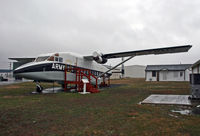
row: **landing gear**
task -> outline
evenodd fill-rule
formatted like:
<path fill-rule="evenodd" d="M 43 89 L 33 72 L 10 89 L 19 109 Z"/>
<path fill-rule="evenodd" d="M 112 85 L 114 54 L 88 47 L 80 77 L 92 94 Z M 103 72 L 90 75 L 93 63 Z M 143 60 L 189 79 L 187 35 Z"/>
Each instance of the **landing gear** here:
<path fill-rule="evenodd" d="M 63 85 L 62 83 L 62 89 L 66 88 L 65 87 L 64 83 Z M 67 85 L 66 84 L 66 86 L 67 86 Z"/>
<path fill-rule="evenodd" d="M 40 82 L 36 82 L 36 91 L 39 93 L 41 93 L 43 89 L 43 87 L 38 83 Z"/>

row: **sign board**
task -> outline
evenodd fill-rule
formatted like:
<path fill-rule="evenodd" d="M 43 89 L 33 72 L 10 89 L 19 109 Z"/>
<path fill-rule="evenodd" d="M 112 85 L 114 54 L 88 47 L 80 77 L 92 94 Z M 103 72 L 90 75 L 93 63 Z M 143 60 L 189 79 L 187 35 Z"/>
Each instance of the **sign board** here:
<path fill-rule="evenodd" d="M 89 83 L 88 79 L 82 79 L 82 81 L 84 84 Z"/>

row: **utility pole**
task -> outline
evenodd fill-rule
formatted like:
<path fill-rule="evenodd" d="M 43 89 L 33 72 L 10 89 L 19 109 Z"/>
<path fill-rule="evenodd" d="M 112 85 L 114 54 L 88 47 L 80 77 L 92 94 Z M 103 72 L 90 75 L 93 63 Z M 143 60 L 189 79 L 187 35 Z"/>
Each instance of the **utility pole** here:
<path fill-rule="evenodd" d="M 9 67 L 10 73 L 9 71 L 10 75 L 9 73 L 9 78 L 11 78 L 12 74 L 11 70 L 12 72 L 12 62 L 9 62 Z"/>
<path fill-rule="evenodd" d="M 124 78 L 124 71 L 125 73 L 124 68 L 124 63 L 122 63 L 121 71 L 121 77 Z M 122 62 L 124 61 L 124 57 L 122 57 Z"/>

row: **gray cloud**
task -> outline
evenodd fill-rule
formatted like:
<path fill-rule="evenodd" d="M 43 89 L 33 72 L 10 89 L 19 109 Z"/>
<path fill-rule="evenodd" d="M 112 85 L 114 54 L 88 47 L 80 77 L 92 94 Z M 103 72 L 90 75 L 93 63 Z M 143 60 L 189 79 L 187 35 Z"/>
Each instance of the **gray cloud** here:
<path fill-rule="evenodd" d="M 137 57 L 127 63 L 127 65 L 134 64 L 143 64 L 186 63 L 192 63 L 200 58 L 198 52 L 200 49 L 199 43 L 200 25 L 200 11 L 199 9 L 200 1 L 196 0 L 191 1 L 185 0 L 180 1 L 178 0 L 133 0 L 135 1 L 127 0 L 85 0 L 87 1 L 75 0 L 71 1 L 67 0 L 42 0 L 21 0 L 17 1 L 13 0 L 7 0 L 2 2 L 1 1 L 0 10 L 0 68 L 4 66 L 3 62 L 8 62 L 7 57 L 34 56 L 43 53 L 62 51 L 68 51 L 82 54 L 89 55 L 94 51 L 99 51 L 105 53 L 149 48 L 170 46 L 186 44 L 191 44 L 195 45 L 190 51 L 189 53 L 184 53 L 173 55 L 151 56 Z M 107 64 L 113 64 L 120 60 L 112 60 Z"/>

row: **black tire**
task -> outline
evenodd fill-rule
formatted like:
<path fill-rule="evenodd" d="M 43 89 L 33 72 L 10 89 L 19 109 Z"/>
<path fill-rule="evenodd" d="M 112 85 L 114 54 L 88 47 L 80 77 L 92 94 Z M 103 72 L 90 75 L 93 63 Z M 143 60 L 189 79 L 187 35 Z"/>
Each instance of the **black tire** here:
<path fill-rule="evenodd" d="M 39 94 L 40 93 L 42 92 L 43 88 L 38 86 L 37 85 L 36 90 Z"/>

